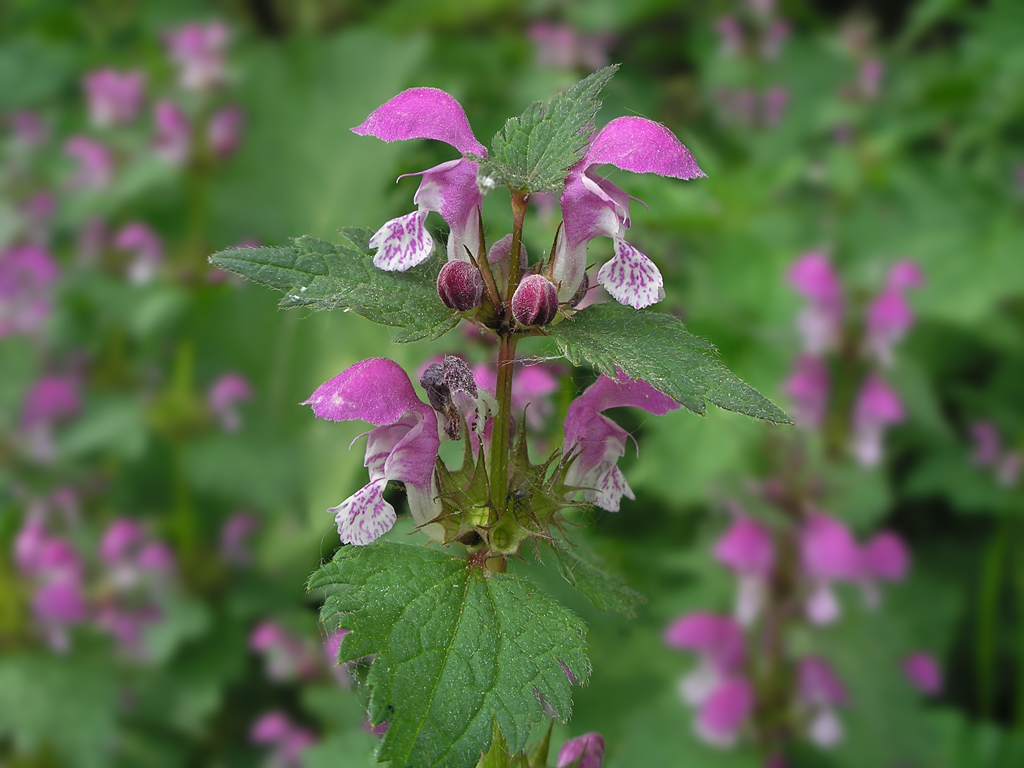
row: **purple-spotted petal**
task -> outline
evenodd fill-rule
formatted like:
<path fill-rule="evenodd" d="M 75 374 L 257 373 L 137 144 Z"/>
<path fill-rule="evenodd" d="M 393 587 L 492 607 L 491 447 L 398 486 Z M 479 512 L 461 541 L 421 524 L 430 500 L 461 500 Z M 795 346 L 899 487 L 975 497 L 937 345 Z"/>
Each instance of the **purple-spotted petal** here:
<path fill-rule="evenodd" d="M 352 129 L 356 134 L 374 136 L 387 142 L 411 139 L 433 139 L 445 142 L 462 152 L 486 156 L 486 148 L 476 140 L 462 106 L 449 94 L 436 88 L 418 87 L 403 91 L 370 114 L 362 124 Z"/>
<path fill-rule="evenodd" d="M 338 533 L 342 543 L 363 546 L 369 544 L 391 529 L 397 519 L 394 508 L 384 500 L 382 493 L 387 483 L 387 479 L 379 479 L 368 484 L 337 506 L 328 510 L 335 513 Z"/>
<path fill-rule="evenodd" d="M 431 409 L 417 397 L 407 373 L 394 361 L 384 358 L 372 358 L 355 364 L 319 387 L 302 405 L 311 405 L 317 417 L 336 421 L 353 420 L 362 420 L 378 426 L 396 423 L 408 410 L 423 413 Z"/>
<path fill-rule="evenodd" d="M 639 408 L 655 415 L 664 415 L 680 407 L 677 402 L 643 380 L 630 378 L 620 371 L 616 379 L 603 375 L 570 404 L 565 421 L 565 439 L 568 447 L 587 434 L 594 421 L 594 415 L 610 408 L 623 407 L 632 407 Z"/>
<path fill-rule="evenodd" d="M 581 164 L 588 166 L 609 163 L 622 169 L 638 173 L 652 173 L 680 179 L 691 179 L 705 176 L 690 153 L 667 127 L 659 123 L 640 117 L 627 116 L 614 119 L 595 135 Z"/>
<path fill-rule="evenodd" d="M 429 258 L 434 248 L 434 242 L 424 225 L 427 211 L 419 210 L 388 221 L 372 236 L 369 242 L 370 247 L 376 249 L 373 259 L 374 266 L 385 271 L 405 271 L 421 263 Z"/>
<path fill-rule="evenodd" d="M 665 295 L 661 273 L 651 260 L 624 240 L 615 239 L 615 257 L 601 268 L 598 274 L 598 281 L 608 292 L 614 298 L 621 303 L 639 309 L 652 305 L 663 299 Z"/>

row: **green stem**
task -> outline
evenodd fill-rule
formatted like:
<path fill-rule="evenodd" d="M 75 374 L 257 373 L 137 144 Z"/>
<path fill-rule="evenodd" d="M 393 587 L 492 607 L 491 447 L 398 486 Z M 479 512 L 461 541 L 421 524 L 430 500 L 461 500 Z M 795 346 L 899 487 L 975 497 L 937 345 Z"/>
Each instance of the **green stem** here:
<path fill-rule="evenodd" d="M 996 658 L 996 641 L 999 619 L 999 603 L 1012 531 L 1012 521 L 1007 517 L 994 535 L 984 561 L 979 600 L 979 612 L 976 655 L 979 707 L 984 717 L 990 717 L 994 706 Z"/>
<path fill-rule="evenodd" d="M 528 194 L 523 192 L 512 192 L 511 201 L 513 212 L 513 228 L 510 255 L 509 278 L 507 289 L 507 301 L 510 302 L 519 283 L 521 275 L 520 262 L 520 252 L 522 241 L 523 224 L 528 205 Z"/>
<path fill-rule="evenodd" d="M 494 421 L 491 445 L 491 496 L 498 518 L 502 518 L 507 505 L 509 470 L 512 381 L 515 356 L 515 348 L 518 342 L 517 335 L 505 333 L 500 336 L 497 376 L 496 397 L 498 404 L 498 412 Z"/>

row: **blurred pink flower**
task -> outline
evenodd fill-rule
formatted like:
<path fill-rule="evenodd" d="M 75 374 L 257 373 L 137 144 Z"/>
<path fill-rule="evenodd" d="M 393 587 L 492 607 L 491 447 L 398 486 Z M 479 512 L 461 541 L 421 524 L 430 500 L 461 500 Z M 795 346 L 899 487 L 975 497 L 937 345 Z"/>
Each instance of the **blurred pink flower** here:
<path fill-rule="evenodd" d="M 588 71 L 600 69 L 608 64 L 608 50 L 615 40 L 615 36 L 608 32 L 589 34 L 581 32 L 567 24 L 560 24 L 544 21 L 537 21 L 530 25 L 529 35 L 535 46 L 535 59 L 538 66 L 566 70 L 578 68 Z"/>
<path fill-rule="evenodd" d="M 123 227 L 114 237 L 114 248 L 133 253 L 133 258 L 127 269 L 127 275 L 130 281 L 137 284 L 149 283 L 155 276 L 163 260 L 163 245 L 159 237 L 152 229 L 142 222 L 132 222 Z"/>
<path fill-rule="evenodd" d="M 856 402 L 853 417 L 853 448 L 854 456 L 862 466 L 869 467 L 877 465 L 882 457 L 882 441 L 886 427 L 903 421 L 905 414 L 902 402 L 893 390 L 876 374 L 871 374 L 865 381 Z"/>
<path fill-rule="evenodd" d="M 790 94 L 787 88 L 780 86 L 774 86 L 767 91 L 763 97 L 763 106 L 764 124 L 768 127 L 773 127 L 781 123 L 790 99 Z"/>
<path fill-rule="evenodd" d="M 254 515 L 247 512 L 236 512 L 227 519 L 221 529 L 220 536 L 220 553 L 225 562 L 238 566 L 249 565 L 252 560 L 252 553 L 249 547 L 248 539 L 260 526 L 260 520 Z"/>
<path fill-rule="evenodd" d="M 774 559 L 774 548 L 771 532 L 763 525 L 740 511 L 725 534 L 716 544 L 713 551 L 714 557 L 737 574 L 739 585 L 735 614 L 738 622 L 744 626 L 749 626 L 758 616 L 765 600 L 767 585 Z"/>
<path fill-rule="evenodd" d="M 885 288 L 868 308 L 865 321 L 868 349 L 873 353 L 880 364 L 889 365 L 892 361 L 892 348 L 906 333 L 912 325 L 914 317 L 911 308 L 904 295 L 906 289 L 923 285 L 923 275 L 918 267 L 911 261 L 901 261 L 892 268 Z"/>
<path fill-rule="evenodd" d="M 113 158 L 109 150 L 103 145 L 93 140 L 83 136 L 74 136 L 66 141 L 64 147 L 64 153 L 77 161 L 77 168 L 69 183 L 71 189 L 102 189 L 110 185 L 113 177 Z"/>
<path fill-rule="evenodd" d="M 178 67 L 180 85 L 187 90 L 210 90 L 222 85 L 226 77 L 224 55 L 229 36 L 228 28 L 222 22 L 213 22 L 206 25 L 191 23 L 169 32 L 165 36 L 169 57 Z"/>
<path fill-rule="evenodd" d="M 973 464 L 983 467 L 994 466 L 1000 457 L 1001 451 L 1001 440 L 999 432 L 994 423 L 987 421 L 980 421 L 972 424 L 970 428 L 970 433 L 974 443 L 974 451 L 972 457 Z"/>
<path fill-rule="evenodd" d="M 221 428 L 228 432 L 238 431 L 242 425 L 241 417 L 236 406 L 239 402 L 251 399 L 253 393 L 250 384 L 244 377 L 237 373 L 232 372 L 223 375 L 211 385 L 207 397 L 207 404 L 210 412 L 220 424 Z"/>
<path fill-rule="evenodd" d="M 183 165 L 189 157 L 191 150 L 191 126 L 188 118 L 182 109 L 172 101 L 162 100 L 155 105 L 154 112 L 155 131 L 154 150 L 157 155 L 167 162 L 173 165 Z"/>
<path fill-rule="evenodd" d="M 830 383 L 828 368 L 820 358 L 806 354 L 798 357 L 793 372 L 784 384 L 784 390 L 791 400 L 793 417 L 798 427 L 806 429 L 817 429 L 823 426 L 827 413 Z"/>
<path fill-rule="evenodd" d="M 16 142 L 27 148 L 37 147 L 46 142 L 49 137 L 49 133 L 43 122 L 35 113 L 27 111 L 19 111 L 10 115 L 10 126 Z"/>
<path fill-rule="evenodd" d="M 901 581 L 905 579 L 910 566 L 910 554 L 902 539 L 890 530 L 878 533 L 864 545 L 861 551 L 861 579 L 865 600 L 870 607 L 876 607 L 880 602 L 880 592 L 877 581 Z"/>
<path fill-rule="evenodd" d="M 250 635 L 249 642 L 250 648 L 263 656 L 266 676 L 271 680 L 281 682 L 315 677 L 316 671 L 316 663 L 305 643 L 301 639 L 274 622 L 264 621 L 255 627 Z"/>
<path fill-rule="evenodd" d="M 761 54 L 764 59 L 770 61 L 777 59 L 781 52 L 783 46 L 790 35 L 790 28 L 788 23 L 782 19 L 776 18 L 771 21 L 763 34 L 761 41 Z"/>
<path fill-rule="evenodd" d="M 142 104 L 144 84 L 144 74 L 137 70 L 122 73 L 109 68 L 94 71 L 85 76 L 83 83 L 87 98 L 90 118 L 94 126 L 99 127 L 131 122 L 137 116 Z"/>
<path fill-rule="evenodd" d="M 842 285 L 838 275 L 824 252 L 810 252 L 798 258 L 789 269 L 788 279 L 791 286 L 809 301 L 809 305 L 802 311 L 798 320 L 798 327 L 803 337 L 805 351 L 812 355 L 819 355 L 835 347 L 842 336 L 844 310 Z"/>
<path fill-rule="evenodd" d="M 41 327 L 49 315 L 52 307 L 51 286 L 57 279 L 59 271 L 56 263 L 46 250 L 36 245 L 14 245 L 0 251 L 0 339 L 11 335 L 32 333 Z"/>
<path fill-rule="evenodd" d="M 799 698 L 809 712 L 808 739 L 822 747 L 833 747 L 843 738 L 842 726 L 835 712 L 836 708 L 846 704 L 847 698 L 845 689 L 829 663 L 821 656 L 808 656 L 799 660 L 797 671 L 797 684 Z"/>
<path fill-rule="evenodd" d="M 908 656 L 904 662 L 904 671 L 907 677 L 916 688 L 927 695 L 934 696 L 940 693 L 943 686 L 942 671 L 933 655 L 925 652 L 919 651 Z"/>
<path fill-rule="evenodd" d="M 1000 485 L 1007 487 L 1011 487 L 1017 484 L 1020 477 L 1024 462 L 1020 453 L 1016 452 L 1009 452 L 1002 457 L 997 466 L 996 471 L 996 478 Z"/>
<path fill-rule="evenodd" d="M 250 730 L 250 739 L 254 744 L 272 747 L 269 765 L 275 768 L 300 768 L 304 765 L 301 754 L 304 749 L 316 742 L 316 735 L 309 730 L 296 725 L 281 711 L 272 711 L 264 714 L 254 723 Z"/>
<path fill-rule="evenodd" d="M 553 406 L 548 397 L 559 389 L 559 381 L 550 366 L 538 363 L 534 364 L 517 361 L 513 376 L 512 403 L 512 413 L 517 416 L 525 413 L 527 424 L 532 428 L 538 430 L 543 428 L 547 420 L 553 413 Z M 472 367 L 473 375 L 479 387 L 494 395 L 497 383 L 496 369 L 492 364 L 482 363 Z"/>
<path fill-rule="evenodd" d="M 208 142 L 211 152 L 218 157 L 225 157 L 233 153 L 237 147 L 244 118 L 241 108 L 237 106 L 228 106 L 215 113 L 210 120 L 208 127 Z"/>
<path fill-rule="evenodd" d="M 36 381 L 30 389 L 22 406 L 21 423 L 29 455 L 39 462 L 50 462 L 54 457 L 54 426 L 59 422 L 77 415 L 82 410 L 78 381 L 73 376 L 47 375 Z"/>
<path fill-rule="evenodd" d="M 803 571 L 808 581 L 809 592 L 805 605 L 806 616 L 813 624 L 826 624 L 835 621 L 840 616 L 840 607 L 832 589 L 833 581 L 856 581 L 862 574 L 862 564 L 860 548 L 847 526 L 821 512 L 811 512 L 800 531 L 800 554 Z"/>
<path fill-rule="evenodd" d="M 745 41 L 742 25 L 737 17 L 729 15 L 719 17 L 715 21 L 715 28 L 720 38 L 720 55 L 729 58 L 736 57 L 742 53 Z"/>
<path fill-rule="evenodd" d="M 699 706 L 696 727 L 697 734 L 708 743 L 718 746 L 728 747 L 734 744 L 753 707 L 754 701 L 754 690 L 746 678 L 738 676 L 726 680 L 717 686 Z"/>
<path fill-rule="evenodd" d="M 858 91 L 863 98 L 871 100 L 876 98 L 880 95 L 881 89 L 881 84 L 885 69 L 884 64 L 878 57 L 872 57 L 867 59 L 861 64 L 858 76 Z"/>

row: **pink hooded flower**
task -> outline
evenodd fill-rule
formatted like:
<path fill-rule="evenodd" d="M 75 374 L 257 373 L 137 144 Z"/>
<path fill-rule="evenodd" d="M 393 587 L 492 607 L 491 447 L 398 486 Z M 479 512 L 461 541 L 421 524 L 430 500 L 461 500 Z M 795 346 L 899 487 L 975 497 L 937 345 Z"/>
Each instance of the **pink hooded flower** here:
<path fill-rule="evenodd" d="M 586 270 L 588 245 L 595 237 L 607 237 L 613 239 L 614 257 L 599 269 L 597 281 L 618 301 L 638 309 L 651 305 L 664 298 L 663 279 L 655 264 L 623 238 L 630 225 L 629 206 L 630 196 L 607 179 L 594 173 L 598 167 L 607 164 L 636 173 L 651 173 L 679 179 L 693 179 L 705 176 L 691 154 L 664 125 L 639 117 L 622 117 L 613 120 L 592 137 L 589 149 L 581 161 L 570 170 L 561 199 L 563 225 L 547 275 L 558 289 L 558 300 L 565 303 L 572 298 L 581 284 Z"/>
<path fill-rule="evenodd" d="M 862 562 L 860 549 L 850 530 L 840 522 L 820 512 L 813 512 L 808 517 L 800 533 L 800 549 L 802 566 L 810 588 L 805 609 L 809 620 L 816 624 L 827 624 L 837 619 L 840 613 L 839 605 L 830 585 L 836 581 L 856 581 L 862 574 Z"/>
<path fill-rule="evenodd" d="M 238 411 L 237 403 L 251 399 L 253 394 L 251 386 L 247 380 L 238 373 L 230 372 L 219 377 L 211 386 L 207 395 L 207 403 L 209 411 L 220 424 L 222 429 L 228 432 L 238 431 L 242 425 L 241 415 Z"/>
<path fill-rule="evenodd" d="M 905 578 L 910 566 L 910 555 L 902 539 L 891 531 L 884 531 L 877 534 L 863 546 L 861 554 L 862 583 L 866 600 L 869 606 L 874 607 L 880 603 L 880 593 L 877 585 L 877 581 L 901 581 Z"/>
<path fill-rule="evenodd" d="M 122 73 L 112 69 L 102 69 L 89 73 L 84 79 L 83 84 L 86 92 L 91 120 L 94 126 L 100 127 L 131 122 L 137 116 L 142 104 L 144 83 L 144 74 L 138 70 Z"/>
<path fill-rule="evenodd" d="M 790 285 L 810 303 L 802 312 L 798 320 L 798 328 L 803 337 L 804 349 L 808 354 L 817 356 L 835 347 L 842 335 L 844 307 L 842 285 L 838 276 L 826 255 L 821 252 L 809 252 L 796 260 L 790 268 L 788 278 Z"/>
<path fill-rule="evenodd" d="M 207 25 L 192 23 L 167 33 L 165 39 L 170 59 L 178 66 L 180 85 L 187 90 L 211 90 L 223 84 L 225 77 L 224 52 L 230 35 L 227 28 L 222 22 L 214 22 Z"/>
<path fill-rule="evenodd" d="M 96 190 L 105 188 L 109 186 L 113 177 L 113 158 L 110 152 L 104 145 L 83 136 L 75 136 L 67 140 L 64 146 L 64 153 L 77 161 L 77 168 L 70 181 L 70 186 L 74 189 L 91 189 Z"/>
<path fill-rule="evenodd" d="M 910 655 L 905 659 L 903 668 L 907 677 L 914 686 L 923 693 L 932 696 L 938 695 L 942 689 L 942 671 L 934 656 L 925 652 L 918 651 Z"/>
<path fill-rule="evenodd" d="M 733 746 L 753 707 L 754 701 L 754 691 L 748 680 L 743 677 L 736 677 L 723 681 L 699 707 L 696 728 L 697 734 L 708 743 L 724 747 Z"/>
<path fill-rule="evenodd" d="M 216 157 L 225 157 L 233 153 L 238 146 L 244 115 L 240 107 L 236 106 L 228 106 L 215 113 L 210 120 L 208 128 L 208 141 L 210 149 Z"/>
<path fill-rule="evenodd" d="M 89 606 L 82 588 L 84 569 L 80 558 L 72 546 L 65 540 L 51 537 L 35 523 L 29 520 L 32 529 L 24 539 L 19 538 L 19 564 L 32 579 L 35 589 L 32 599 L 33 615 L 45 634 L 50 645 L 57 652 L 65 652 L 71 647 L 66 627 L 84 622 L 89 616 Z M 35 539 L 31 543 L 33 551 L 27 552 L 28 538 Z"/>
<path fill-rule="evenodd" d="M 0 339 L 10 335 L 31 333 L 41 327 L 50 313 L 52 303 L 50 287 L 57 279 L 59 272 L 57 265 L 46 250 L 36 245 L 17 245 L 0 250 Z"/>
<path fill-rule="evenodd" d="M 386 271 L 405 271 L 426 260 L 433 251 L 434 243 L 424 224 L 428 212 L 438 212 L 449 225 L 448 260 L 468 261 L 467 250 L 476 257 L 480 251 L 479 210 L 483 197 L 477 185 L 477 163 L 467 158 L 468 153 L 486 158 L 487 150 L 474 136 L 463 108 L 450 94 L 435 88 L 413 88 L 402 92 L 371 113 L 362 124 L 352 129 L 357 135 L 371 135 L 387 142 L 410 139 L 433 139 L 445 142 L 460 152 L 463 156 L 421 172 L 422 180 L 413 200 L 419 210 L 389 221 L 373 235 L 369 243 L 375 250 L 374 265 Z"/>
<path fill-rule="evenodd" d="M 156 136 L 154 142 L 154 150 L 158 157 L 171 164 L 177 166 L 183 165 L 189 157 L 191 150 L 191 126 L 188 118 L 182 109 L 172 101 L 162 100 L 155 105 L 154 116 Z"/>
<path fill-rule="evenodd" d="M 882 365 L 889 365 L 892 361 L 892 350 L 895 344 L 903 338 L 913 323 L 914 315 L 903 293 L 909 288 L 918 287 L 923 284 L 923 275 L 917 265 L 909 261 L 902 261 L 893 266 L 885 288 L 868 308 L 865 321 L 868 347 Z"/>
<path fill-rule="evenodd" d="M 396 519 L 395 509 L 382 497 L 388 481 L 402 481 L 405 485 L 410 509 L 416 523 L 423 527 L 441 512 L 435 501 L 437 493 L 434 469 L 440 443 L 435 411 L 418 398 L 406 373 L 396 362 L 383 358 L 373 358 L 354 365 L 321 386 L 303 404 L 310 404 L 317 417 L 337 421 L 359 419 L 376 425 L 368 434 L 364 465 L 369 469 L 370 482 L 331 511 L 335 513 L 339 535 L 343 543 L 366 545 L 390 530 Z"/>
<path fill-rule="evenodd" d="M 137 284 L 143 284 L 149 282 L 154 278 L 159 267 L 163 260 L 163 244 L 155 232 L 145 224 L 141 222 L 133 222 L 126 225 L 114 236 L 114 247 L 132 254 L 133 258 L 127 269 L 127 275 L 130 281 Z"/>
<path fill-rule="evenodd" d="M 597 732 L 591 732 L 566 741 L 559 752 L 555 768 L 602 768 L 604 760 L 605 743 L 602 735 Z"/>
<path fill-rule="evenodd" d="M 632 379 L 620 371 L 616 380 L 603 375 L 569 405 L 564 425 L 563 457 L 574 457 L 565 478 L 566 484 L 584 489 L 584 498 L 602 508 L 614 512 L 618 511 L 622 495 L 636 499 L 621 471 L 617 468 L 617 461 L 624 455 L 628 432 L 601 413 L 605 410 L 616 407 L 636 407 L 656 415 L 663 415 L 680 407 L 678 403 L 646 382 Z"/>
<path fill-rule="evenodd" d="M 764 602 L 767 585 L 774 560 L 774 548 L 771 532 L 756 520 L 740 512 L 728 530 L 716 544 L 713 551 L 715 558 L 735 572 L 739 581 L 736 609 L 737 622 L 747 627 L 756 619 Z"/>
<path fill-rule="evenodd" d="M 824 658 L 817 656 L 808 656 L 799 660 L 797 671 L 797 685 L 799 698 L 808 711 L 810 719 L 808 725 L 808 739 L 822 747 L 833 747 L 843 738 L 842 726 L 835 712 L 836 707 L 845 705 L 847 700 L 845 689 L 829 663 Z"/>
<path fill-rule="evenodd" d="M 819 429 L 824 423 L 827 413 L 830 383 L 829 370 L 820 357 L 804 354 L 797 359 L 793 372 L 784 384 L 784 389 L 793 404 L 792 412 L 796 423 L 801 429 Z"/>
<path fill-rule="evenodd" d="M 885 429 L 889 426 L 903 421 L 905 415 L 902 403 L 896 394 L 879 376 L 872 374 L 865 380 L 855 405 L 853 417 L 853 451 L 856 458 L 862 466 L 871 467 L 879 463 L 882 457 L 882 441 Z"/>

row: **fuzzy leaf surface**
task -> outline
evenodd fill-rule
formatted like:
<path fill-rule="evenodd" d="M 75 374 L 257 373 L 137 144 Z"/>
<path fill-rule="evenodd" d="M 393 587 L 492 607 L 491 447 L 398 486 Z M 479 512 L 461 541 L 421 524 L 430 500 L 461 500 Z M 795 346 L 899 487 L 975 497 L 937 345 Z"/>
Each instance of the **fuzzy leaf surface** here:
<path fill-rule="evenodd" d="M 566 549 L 545 543 L 546 551 L 550 553 L 562 577 L 580 592 L 598 609 L 605 612 L 612 611 L 618 612 L 630 618 L 635 618 L 637 604 L 646 602 L 646 598 L 640 593 L 632 589 L 623 581 L 592 562 L 590 553 L 581 552 L 579 547 L 571 545 Z"/>
<path fill-rule="evenodd" d="M 588 363 L 602 373 L 615 379 L 617 366 L 632 378 L 643 379 L 697 414 L 704 415 L 706 410 L 705 400 L 725 409 L 775 423 L 793 423 L 784 412 L 740 379 L 718 360 L 716 347 L 708 341 L 689 333 L 678 319 L 670 315 L 646 310 L 637 310 L 613 302 L 588 307 L 547 330 L 547 335 L 555 341 L 561 353 L 575 365 Z"/>
<path fill-rule="evenodd" d="M 366 547 L 342 547 L 331 561 L 312 575 L 307 588 L 330 590 L 320 617 L 330 630 L 339 626 L 352 630 L 344 638 L 338 656 L 343 663 L 376 654 L 365 680 L 370 690 L 369 716 L 372 724 L 390 723 L 376 759 L 411 768 L 473 768 L 490 745 L 494 721 L 500 728 L 512 754 L 524 748 L 532 727 L 546 718 L 540 696 L 564 722 L 571 713 L 571 686 L 563 665 L 582 683 L 589 678 L 584 622 L 527 581 L 509 574 L 486 574 L 466 560 L 421 547 L 379 541 Z"/>
<path fill-rule="evenodd" d="M 505 186 L 511 189 L 533 192 L 560 193 L 567 173 L 584 155 L 594 128 L 594 120 L 601 105 L 600 92 L 615 73 L 617 64 L 597 71 L 562 93 L 545 102 L 535 101 L 518 117 L 510 118 L 493 139 L 490 158 L 480 162 L 478 177 L 484 186 Z"/>
<path fill-rule="evenodd" d="M 442 262 L 436 258 L 406 272 L 387 272 L 374 267 L 368 242 L 372 233 L 369 229 L 346 228 L 341 231 L 348 243 L 337 245 L 306 236 L 295 239 L 292 246 L 227 249 L 212 255 L 209 260 L 215 266 L 285 293 L 280 303 L 281 308 L 306 307 L 312 309 L 353 311 L 374 322 L 400 329 L 394 336 L 396 343 L 436 339 L 455 326 L 460 318 L 442 304 L 437 292 L 436 281 Z"/>

